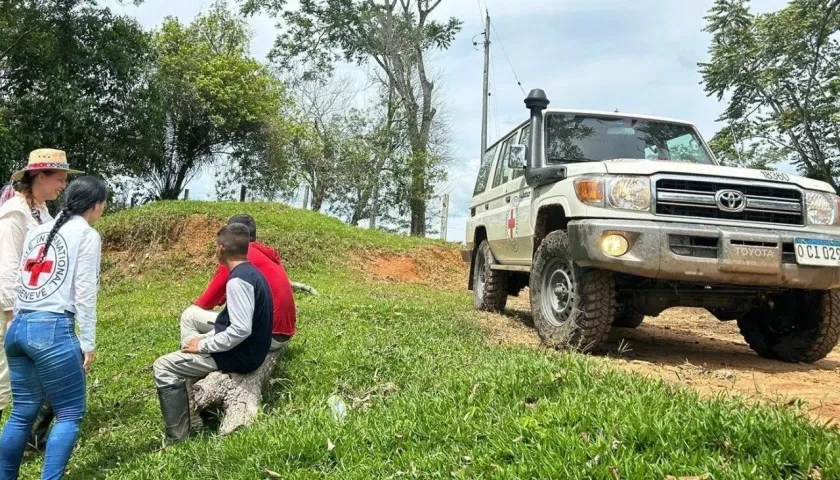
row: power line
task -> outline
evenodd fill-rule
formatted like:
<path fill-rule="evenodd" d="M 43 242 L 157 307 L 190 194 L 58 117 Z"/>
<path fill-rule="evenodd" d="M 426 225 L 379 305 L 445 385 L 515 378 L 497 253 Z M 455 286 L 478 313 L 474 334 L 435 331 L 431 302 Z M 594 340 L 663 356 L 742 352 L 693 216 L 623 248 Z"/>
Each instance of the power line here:
<path fill-rule="evenodd" d="M 510 59 L 504 47 L 499 34 L 491 20 L 490 26 L 497 39 L 509 66 L 517 82 L 517 84 L 520 88 L 523 94 L 523 95 L 527 95 L 517 75 Z"/>
<path fill-rule="evenodd" d="M 480 0 L 476 0 L 478 4 L 480 19 L 480 24 L 483 24 L 484 22 L 483 10 L 481 5 Z"/>

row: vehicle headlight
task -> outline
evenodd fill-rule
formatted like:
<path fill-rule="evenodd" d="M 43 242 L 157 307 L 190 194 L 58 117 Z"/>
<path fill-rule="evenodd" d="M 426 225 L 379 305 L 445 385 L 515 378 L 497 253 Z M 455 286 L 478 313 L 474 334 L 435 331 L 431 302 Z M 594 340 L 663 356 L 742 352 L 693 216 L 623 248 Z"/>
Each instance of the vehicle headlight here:
<path fill-rule="evenodd" d="M 648 177 L 614 177 L 607 180 L 608 185 L 607 192 L 607 206 L 613 208 L 642 211 L 650 209 L 651 201 L 651 194 L 650 181 Z"/>
<path fill-rule="evenodd" d="M 640 211 L 649 210 L 651 203 L 651 191 L 649 178 L 640 176 L 600 176 L 577 179 L 574 183 L 575 192 L 579 200 L 589 205 L 601 207 Z"/>
<path fill-rule="evenodd" d="M 807 215 L 809 224 L 816 225 L 838 225 L 838 203 L 840 199 L 837 195 L 826 193 L 810 191 L 806 193 L 806 203 Z"/>

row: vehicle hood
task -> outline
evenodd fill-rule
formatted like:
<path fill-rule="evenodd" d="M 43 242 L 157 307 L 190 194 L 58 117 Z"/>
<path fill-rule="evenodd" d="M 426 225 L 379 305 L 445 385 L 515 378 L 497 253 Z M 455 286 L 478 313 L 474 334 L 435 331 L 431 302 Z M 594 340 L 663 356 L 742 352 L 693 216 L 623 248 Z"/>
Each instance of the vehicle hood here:
<path fill-rule="evenodd" d="M 835 193 L 832 187 L 824 182 L 785 173 L 753 169 L 702 164 L 688 162 L 627 159 L 617 159 L 604 162 L 608 174 L 614 174 L 651 175 L 661 173 L 723 177 L 739 179 L 744 179 L 785 184 L 793 184 L 805 189 L 815 190 Z"/>

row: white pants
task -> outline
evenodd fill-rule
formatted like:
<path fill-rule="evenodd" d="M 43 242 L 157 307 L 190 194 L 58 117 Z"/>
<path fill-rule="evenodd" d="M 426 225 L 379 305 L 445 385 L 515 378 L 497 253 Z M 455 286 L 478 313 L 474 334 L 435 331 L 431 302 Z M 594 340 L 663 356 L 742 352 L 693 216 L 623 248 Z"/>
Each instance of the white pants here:
<path fill-rule="evenodd" d="M 5 352 L 4 345 L 6 330 L 6 319 L 5 312 L 0 311 L 0 410 L 4 410 L 9 406 L 11 398 L 11 390 L 8 365 Z"/>

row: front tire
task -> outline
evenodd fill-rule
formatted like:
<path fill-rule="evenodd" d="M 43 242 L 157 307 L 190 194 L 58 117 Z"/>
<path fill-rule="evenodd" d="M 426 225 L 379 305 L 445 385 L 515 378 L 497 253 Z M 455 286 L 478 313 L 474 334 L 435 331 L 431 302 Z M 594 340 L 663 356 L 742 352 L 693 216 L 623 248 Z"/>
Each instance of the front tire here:
<path fill-rule="evenodd" d="M 483 240 L 477 249 L 474 258 L 475 264 L 473 270 L 473 296 L 474 306 L 478 311 L 500 312 L 505 308 L 508 297 L 508 272 L 492 270 L 490 266 L 496 263 L 487 241 Z"/>
<path fill-rule="evenodd" d="M 793 363 L 812 363 L 822 359 L 835 347 L 840 337 L 840 291 L 833 290 L 822 292 L 793 292 L 777 298 L 773 308 L 765 306 L 756 308 L 737 320 L 740 331 L 748 345 L 762 357 Z"/>
<path fill-rule="evenodd" d="M 613 273 L 603 270 L 581 268 L 573 262 L 570 254 L 568 234 L 564 231 L 555 231 L 547 235 L 536 251 L 530 278 L 531 308 L 535 326 L 543 341 L 554 348 L 564 348 L 580 352 L 590 352 L 600 348 L 610 331 L 615 309 L 615 283 Z"/>

